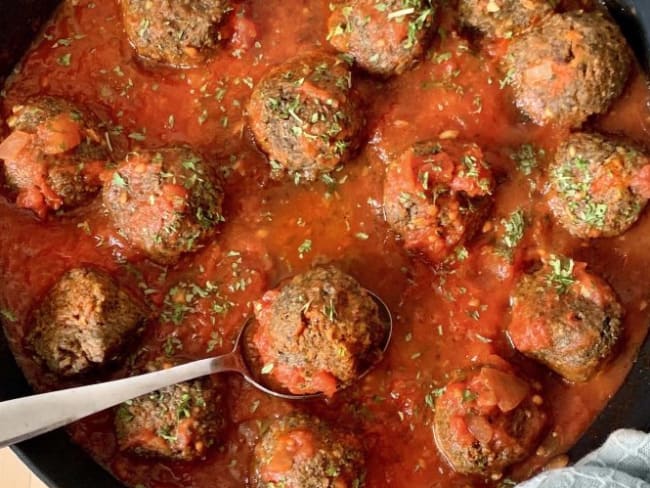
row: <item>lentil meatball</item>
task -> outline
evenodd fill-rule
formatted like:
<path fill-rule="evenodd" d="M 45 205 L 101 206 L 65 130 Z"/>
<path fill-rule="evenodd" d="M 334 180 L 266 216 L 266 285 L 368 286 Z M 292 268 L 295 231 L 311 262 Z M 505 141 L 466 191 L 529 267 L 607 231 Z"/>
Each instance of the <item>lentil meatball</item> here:
<path fill-rule="evenodd" d="M 618 236 L 626 231 L 635 223 L 650 197 L 650 159 L 629 145 L 617 143 L 597 134 L 574 133 L 559 147 L 549 171 L 550 189 L 548 201 L 550 209 L 558 222 L 574 236 L 585 238 Z"/>
<path fill-rule="evenodd" d="M 459 7 L 460 18 L 463 23 L 477 30 L 490 38 L 508 38 L 521 33 L 527 30 L 552 13 L 551 1 L 545 0 L 460 0 Z"/>
<path fill-rule="evenodd" d="M 256 306 L 256 314 L 259 324 L 253 339 L 265 368 L 272 368 L 268 373 L 271 378 L 294 394 L 323 393 L 332 396 L 338 387 L 349 385 L 371 364 L 379 360 L 385 330 L 379 316 L 378 306 L 368 292 L 363 289 L 355 279 L 332 266 L 315 268 L 295 277 L 280 289 L 267 292 Z"/>
<path fill-rule="evenodd" d="M 470 239 L 480 224 L 494 186 L 494 180 L 481 150 L 476 144 L 457 141 L 423 141 L 410 147 L 395 161 L 389 164 L 385 179 L 383 196 L 386 220 L 403 241 L 406 249 L 422 255 L 433 264 L 441 262 L 460 245 Z"/>
<path fill-rule="evenodd" d="M 521 461 L 535 452 L 546 423 L 546 413 L 538 406 L 543 400 L 540 395 L 536 394 L 527 381 L 517 376 L 508 367 L 485 365 L 464 373 L 461 378 L 448 384 L 435 402 L 434 435 L 438 448 L 457 473 L 499 477 L 508 466 Z"/>
<path fill-rule="evenodd" d="M 523 277 L 517 286 L 512 298 L 512 316 L 508 331 L 512 343 L 523 354 L 540 362 L 568 380 L 574 382 L 582 382 L 591 378 L 612 351 L 621 333 L 623 310 L 610 286 L 598 277 L 586 271 L 586 263 L 575 263 L 570 259 L 554 256 L 546 266 L 534 273 Z"/>
<path fill-rule="evenodd" d="M 328 22 L 329 32 L 328 39 L 336 49 L 353 57 L 359 66 L 371 73 L 386 76 L 402 73 L 417 61 L 424 51 L 431 33 L 436 8 L 430 0 L 347 0 L 335 6 Z"/>
<path fill-rule="evenodd" d="M 217 224 L 222 221 L 221 208 L 223 193 L 217 178 L 202 157 L 189 148 L 180 146 L 153 150 L 145 150 L 130 153 L 118 166 L 103 192 L 104 204 L 117 230 L 134 246 L 143 251 L 152 259 L 163 264 L 175 263 L 182 253 L 195 250 L 202 240 L 214 234 Z"/>
<path fill-rule="evenodd" d="M 98 119 L 89 112 L 64 99 L 46 96 L 32 99 L 25 104 L 13 107 L 13 115 L 6 121 L 12 132 L 0 145 L 0 159 L 4 160 L 7 183 L 18 190 L 17 202 L 19 206 L 32 209 L 43 218 L 49 209 L 57 210 L 61 208 L 70 209 L 85 203 L 98 193 L 101 187 L 100 175 L 111 156 Z"/>
<path fill-rule="evenodd" d="M 344 60 L 327 54 L 312 53 L 297 57 L 273 69 L 262 78 L 253 91 L 248 108 L 251 128 L 260 147 L 268 156 L 275 173 L 287 171 L 297 177 L 311 180 L 334 169 L 338 165 L 348 160 L 358 146 L 359 133 L 362 123 L 355 97 L 351 87 L 351 70 Z"/>
<path fill-rule="evenodd" d="M 221 384 L 214 384 L 211 378 L 176 384 L 126 402 L 118 407 L 115 417 L 115 427 L 120 450 L 139 455 L 188 461 L 202 458 L 209 448 L 219 441 L 226 424 L 225 401 Z"/>
<path fill-rule="evenodd" d="M 513 40 L 505 57 L 506 79 L 512 82 L 517 106 L 533 121 L 540 125 L 553 123 L 575 127 L 580 126 L 590 115 L 604 113 L 623 90 L 630 71 L 631 61 L 630 51 L 618 27 L 599 13 L 585 13 L 577 11 L 553 15 L 536 29 Z"/>
<path fill-rule="evenodd" d="M 139 56 L 148 60 L 181 68 L 196 66 L 206 59 L 216 49 L 220 39 L 220 25 L 229 8 L 227 0 L 120 0 L 126 34 Z"/>
<path fill-rule="evenodd" d="M 44 362 L 50 370 L 62 376 L 70 376 L 88 372 L 120 357 L 127 342 L 142 325 L 146 315 L 144 307 L 124 290 L 104 271 L 93 268 L 76 268 L 66 272 L 49 291 L 33 313 L 34 327 L 28 337 L 28 342 L 40 360 Z"/>
<path fill-rule="evenodd" d="M 353 434 L 333 429 L 317 418 L 299 414 L 293 414 L 286 417 L 274 420 L 255 447 L 255 488 L 281 487 L 286 488 L 344 488 L 363 487 L 365 478 L 364 455 L 359 441 Z"/>

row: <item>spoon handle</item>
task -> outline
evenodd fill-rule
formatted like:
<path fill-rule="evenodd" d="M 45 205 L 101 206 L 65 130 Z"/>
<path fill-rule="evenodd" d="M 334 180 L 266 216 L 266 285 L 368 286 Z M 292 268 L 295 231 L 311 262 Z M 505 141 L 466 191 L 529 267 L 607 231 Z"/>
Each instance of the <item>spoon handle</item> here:
<path fill-rule="evenodd" d="M 56 391 L 7 401 L 0 403 L 0 448 L 20 442 L 45 433 L 126 401 L 168 386 L 200 377 L 226 371 L 240 371 L 240 361 L 236 354 L 231 353 L 223 356 L 196 361 L 159 371 L 118 380 Z"/>

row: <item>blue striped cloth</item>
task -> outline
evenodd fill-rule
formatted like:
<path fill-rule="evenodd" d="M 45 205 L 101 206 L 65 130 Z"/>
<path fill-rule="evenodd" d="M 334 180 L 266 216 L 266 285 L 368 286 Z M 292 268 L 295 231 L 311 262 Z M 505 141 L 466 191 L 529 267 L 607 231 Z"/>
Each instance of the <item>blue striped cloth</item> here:
<path fill-rule="evenodd" d="M 632 430 L 618 430 L 611 435 L 603 446 L 576 463 L 571 467 L 547 471 L 524 483 L 520 484 L 517 488 L 650 488 L 650 434 Z"/>

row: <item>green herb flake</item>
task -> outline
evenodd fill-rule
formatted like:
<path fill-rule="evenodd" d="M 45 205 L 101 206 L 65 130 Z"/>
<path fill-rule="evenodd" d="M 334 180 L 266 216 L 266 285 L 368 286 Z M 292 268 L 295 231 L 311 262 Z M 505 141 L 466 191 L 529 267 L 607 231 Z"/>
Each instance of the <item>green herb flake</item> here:
<path fill-rule="evenodd" d="M 0 309 L 0 316 L 4 319 L 9 322 L 15 322 L 17 321 L 17 317 L 15 315 L 11 310 L 2 308 L 4 309 Z"/>
<path fill-rule="evenodd" d="M 311 252 L 312 248 L 312 240 L 308 239 L 305 239 L 300 245 L 298 248 L 299 255 L 300 259 L 303 259 L 305 254 Z"/>
<path fill-rule="evenodd" d="M 271 373 L 272 372 L 274 368 L 274 364 L 272 363 L 266 363 L 261 370 L 261 374 L 267 375 Z"/>
<path fill-rule="evenodd" d="M 120 173 L 116 171 L 113 175 L 112 182 L 112 184 L 116 186 L 121 188 L 125 188 L 128 186 L 127 182 L 124 178 Z"/>
<path fill-rule="evenodd" d="M 548 276 L 548 283 L 555 288 L 558 294 L 565 294 L 575 282 L 574 271 L 575 264 L 573 259 L 562 256 L 552 255 L 548 261 L 548 265 L 550 268 L 550 272 Z"/>
<path fill-rule="evenodd" d="M 70 66 L 72 54 L 71 53 L 67 53 L 62 55 L 57 58 L 57 62 L 60 66 L 64 66 L 66 67 Z"/>
<path fill-rule="evenodd" d="M 478 397 L 478 395 L 470 390 L 469 389 L 465 389 L 462 393 L 462 401 L 465 402 L 470 402 L 476 400 Z"/>

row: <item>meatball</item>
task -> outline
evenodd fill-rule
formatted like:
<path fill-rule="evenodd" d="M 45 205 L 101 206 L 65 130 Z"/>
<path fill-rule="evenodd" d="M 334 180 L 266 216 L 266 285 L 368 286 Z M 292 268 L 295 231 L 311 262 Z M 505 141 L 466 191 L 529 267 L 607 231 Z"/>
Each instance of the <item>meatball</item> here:
<path fill-rule="evenodd" d="M 529 383 L 516 375 L 506 366 L 484 365 L 463 373 L 461 379 L 448 384 L 441 395 L 436 399 L 434 419 L 434 436 L 438 448 L 455 471 L 459 473 L 498 477 L 508 466 L 521 461 L 535 452 L 546 423 L 546 414 L 539 406 L 543 401 L 542 397 L 534 392 Z"/>
<path fill-rule="evenodd" d="M 124 161 L 119 164 L 103 192 L 103 202 L 114 224 L 121 235 L 137 248 L 143 251 L 153 260 L 163 264 L 176 262 L 182 253 L 195 250 L 202 240 L 215 233 L 217 224 L 222 221 L 221 208 L 223 193 L 218 180 L 204 160 L 188 147 L 171 147 L 155 150 L 147 150 L 130 153 Z"/>
<path fill-rule="evenodd" d="M 98 193 L 101 187 L 100 175 L 110 157 L 108 146 L 99 122 L 95 116 L 65 99 L 52 97 L 40 97 L 30 100 L 26 104 L 13 107 L 13 115 L 6 121 L 12 132 L 0 145 L 0 159 L 4 160 L 7 183 L 18 190 L 17 202 L 19 206 L 32 209 L 43 218 L 48 210 L 70 209 L 85 203 Z"/>
<path fill-rule="evenodd" d="M 254 487 L 259 488 L 279 487 L 288 488 L 342 488 L 363 487 L 365 478 L 364 455 L 360 442 L 353 434 L 333 429 L 317 418 L 299 414 L 293 414 L 286 417 L 273 420 L 271 424 L 255 447 Z"/>
<path fill-rule="evenodd" d="M 459 11 L 461 22 L 477 30 L 489 38 L 510 38 L 527 30 L 552 13 L 551 1 L 545 0 L 460 0 Z"/>
<path fill-rule="evenodd" d="M 618 236 L 626 231 L 635 223 L 650 197 L 650 159 L 630 146 L 617 143 L 597 134 L 574 133 L 559 147 L 549 171 L 550 189 L 548 202 L 551 210 L 558 222 L 574 236 L 585 238 Z"/>
<path fill-rule="evenodd" d="M 369 365 L 380 359 L 385 330 L 380 318 L 377 304 L 368 292 L 364 290 L 354 278 L 331 266 L 315 268 L 295 277 L 280 289 L 267 292 L 255 308 L 258 325 L 253 341 L 264 365 L 263 372 L 294 394 L 305 394 L 323 392 L 330 397 L 340 387 L 349 386 Z"/>
<path fill-rule="evenodd" d="M 115 417 L 115 427 L 120 450 L 143 456 L 166 458 L 186 461 L 198 459 L 204 455 L 208 449 L 220 440 L 226 425 L 225 398 L 221 384 L 214 384 L 211 378 L 176 384 L 126 402 L 118 407 Z"/>
<path fill-rule="evenodd" d="M 435 264 L 444 261 L 455 248 L 471 238 L 480 225 L 494 187 L 494 180 L 481 150 L 476 144 L 447 140 L 420 142 L 410 147 L 396 161 L 389 163 L 384 185 L 384 204 L 386 220 L 392 228 L 402 239 L 407 250 L 423 255 L 425 259 Z"/>
<path fill-rule="evenodd" d="M 205 60 L 216 49 L 220 39 L 220 27 L 225 14 L 229 11 L 228 0 L 120 0 L 126 34 L 130 42 L 140 57 L 151 61 L 182 68 L 196 66 Z"/>
<path fill-rule="evenodd" d="M 362 124 L 354 94 L 351 88 L 351 70 L 344 60 L 327 54 L 310 53 L 291 60 L 273 69 L 262 78 L 252 93 L 248 109 L 251 128 L 260 147 L 267 154 L 276 173 L 287 171 L 296 177 L 311 180 L 334 169 L 339 164 L 349 159 L 358 145 L 358 135 Z"/>
<path fill-rule="evenodd" d="M 578 128 L 590 115 L 606 112 L 611 104 L 623 91 L 631 66 L 631 54 L 624 38 L 616 25 L 598 13 L 569 12 L 552 16 L 538 28 L 513 40 L 505 57 L 506 81 L 512 82 L 517 106 L 533 121 L 540 125 L 554 123 Z"/>
<path fill-rule="evenodd" d="M 401 73 L 417 62 L 418 58 L 423 54 L 432 31 L 435 9 L 430 0 L 348 0 L 336 5 L 328 21 L 329 32 L 328 40 L 338 50 L 353 57 L 359 66 L 371 73 L 387 76 Z"/>
<path fill-rule="evenodd" d="M 88 372 L 119 358 L 128 340 L 139 330 L 146 316 L 145 308 L 124 290 L 103 270 L 92 268 L 76 268 L 66 272 L 49 291 L 33 314 L 34 327 L 28 337 L 28 341 L 38 358 L 44 362 L 50 370 L 62 376 L 70 376 Z"/>
<path fill-rule="evenodd" d="M 598 277 L 586 271 L 586 264 L 553 255 L 546 266 L 532 274 L 524 276 L 518 284 L 512 298 L 512 317 L 508 329 L 509 336 L 514 346 L 525 355 L 540 362 L 568 380 L 574 382 L 582 382 L 591 378 L 612 351 L 621 333 L 623 310 L 610 286 Z"/>

